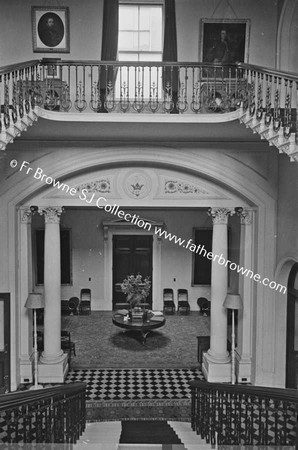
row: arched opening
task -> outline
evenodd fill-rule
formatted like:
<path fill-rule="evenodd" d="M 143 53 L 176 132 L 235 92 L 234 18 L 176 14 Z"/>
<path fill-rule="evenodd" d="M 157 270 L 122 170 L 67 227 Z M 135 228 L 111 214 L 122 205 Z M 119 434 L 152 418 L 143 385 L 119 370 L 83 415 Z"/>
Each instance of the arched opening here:
<path fill-rule="evenodd" d="M 287 331 L 286 354 L 286 387 L 288 388 L 297 389 L 298 361 L 298 263 L 295 263 L 292 268 L 289 274 L 287 292 L 288 292 L 287 303 Z"/>

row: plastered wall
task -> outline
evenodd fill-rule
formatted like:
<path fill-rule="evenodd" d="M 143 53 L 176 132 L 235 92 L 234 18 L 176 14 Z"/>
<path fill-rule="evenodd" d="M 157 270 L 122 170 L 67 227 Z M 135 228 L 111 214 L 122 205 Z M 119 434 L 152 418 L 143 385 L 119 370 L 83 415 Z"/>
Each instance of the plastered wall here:
<path fill-rule="evenodd" d="M 177 39 L 178 43 L 178 60 L 183 61 L 199 61 L 199 54 L 201 33 L 200 24 L 202 18 L 217 19 L 250 19 L 249 63 L 269 67 L 275 67 L 277 20 L 278 9 L 275 1 L 269 0 L 232 0 L 228 1 L 216 0 L 176 0 Z M 1 0 L 0 28 L 1 32 L 0 49 L 0 66 L 23 61 L 52 56 L 48 53 L 33 53 L 32 44 L 31 6 L 36 6 L 36 0 Z M 100 59 L 103 0 L 65 0 L 62 5 L 70 8 L 70 54 L 53 53 L 53 57 L 58 57 L 75 60 Z"/>
<path fill-rule="evenodd" d="M 298 188 L 298 163 L 291 163 L 287 155 L 280 155 L 279 160 L 279 180 L 277 226 L 278 231 L 277 240 L 277 264 L 286 258 L 295 257 L 298 259 Z"/>

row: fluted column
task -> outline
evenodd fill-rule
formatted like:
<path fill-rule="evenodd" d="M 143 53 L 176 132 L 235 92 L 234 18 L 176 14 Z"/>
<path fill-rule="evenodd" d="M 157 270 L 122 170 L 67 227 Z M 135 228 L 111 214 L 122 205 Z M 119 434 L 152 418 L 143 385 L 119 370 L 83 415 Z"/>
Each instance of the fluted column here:
<path fill-rule="evenodd" d="M 210 348 L 203 358 L 203 371 L 208 381 L 217 382 L 226 382 L 231 380 L 230 358 L 227 349 L 227 313 L 223 305 L 227 293 L 228 283 L 228 217 L 234 213 L 233 209 L 220 207 L 222 208 L 212 208 L 208 211 L 212 218 L 213 224 L 212 252 L 211 283 L 211 304 L 210 327 Z"/>
<path fill-rule="evenodd" d="M 237 345 L 236 352 L 236 371 L 238 383 L 249 383 L 251 380 L 251 361 L 252 351 L 251 347 L 252 333 L 252 323 L 253 291 L 253 286 L 254 280 L 251 276 L 247 276 L 239 274 L 239 294 L 241 295 L 243 302 L 243 308 L 238 311 Z M 237 213 L 240 217 L 241 228 L 240 235 L 240 251 L 239 266 L 246 270 L 253 270 L 253 210 L 243 209 Z"/>
<path fill-rule="evenodd" d="M 61 349 L 61 275 L 60 242 L 60 216 L 64 208 L 58 207 L 39 208 L 39 213 L 44 215 L 45 221 L 44 261 L 44 295 L 45 299 L 44 320 L 44 350 L 40 359 L 39 374 L 39 378 L 40 382 L 63 382 L 67 372 L 67 356 Z"/>
<path fill-rule="evenodd" d="M 20 375 L 22 383 L 32 382 L 32 366 L 31 357 L 33 349 L 32 311 L 25 308 L 25 304 L 28 296 L 28 293 L 32 291 L 32 257 L 31 228 L 31 212 L 30 208 L 21 208 L 19 212 L 20 222 L 20 228 L 19 275 L 20 308 L 19 321 L 20 365 Z"/>

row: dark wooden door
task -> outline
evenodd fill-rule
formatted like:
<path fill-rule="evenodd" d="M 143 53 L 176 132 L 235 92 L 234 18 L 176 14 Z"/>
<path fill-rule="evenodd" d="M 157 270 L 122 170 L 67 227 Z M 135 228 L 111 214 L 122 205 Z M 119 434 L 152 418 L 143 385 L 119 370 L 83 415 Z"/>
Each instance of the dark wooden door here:
<path fill-rule="evenodd" d="M 4 393 L 9 392 L 10 386 L 10 294 L 6 293 L 0 293 L 0 394 Z"/>
<path fill-rule="evenodd" d="M 126 296 L 122 293 L 120 285 L 127 276 L 132 274 L 137 275 L 139 272 L 143 277 L 150 276 L 151 282 L 152 282 L 152 236 L 140 235 L 115 235 L 113 238 L 113 309 L 115 308 L 115 304 L 127 301 L 126 300 Z M 146 300 L 152 308 L 152 284 L 151 285 L 151 291 Z"/>
<path fill-rule="evenodd" d="M 298 385 L 298 338 L 297 334 L 298 326 L 298 289 L 295 289 L 295 281 L 298 274 L 298 264 L 295 264 L 291 270 L 289 277 L 287 291 L 288 295 L 287 304 L 287 335 L 286 358 L 286 387 L 288 388 L 297 389 Z"/>

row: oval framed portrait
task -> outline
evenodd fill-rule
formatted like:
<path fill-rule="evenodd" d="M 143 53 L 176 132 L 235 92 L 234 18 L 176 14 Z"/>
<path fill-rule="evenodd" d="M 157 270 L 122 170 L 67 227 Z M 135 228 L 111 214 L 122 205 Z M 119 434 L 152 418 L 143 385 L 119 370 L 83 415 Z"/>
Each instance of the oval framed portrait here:
<path fill-rule="evenodd" d="M 69 53 L 70 50 L 69 45 L 69 7 L 56 7 L 52 8 L 46 7 L 32 7 L 32 20 L 33 42 L 33 51 L 36 52 L 61 53 Z"/>

